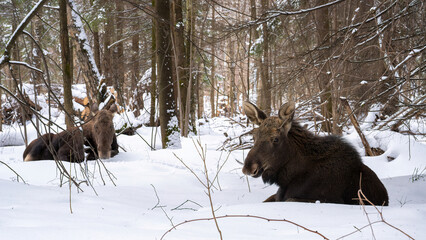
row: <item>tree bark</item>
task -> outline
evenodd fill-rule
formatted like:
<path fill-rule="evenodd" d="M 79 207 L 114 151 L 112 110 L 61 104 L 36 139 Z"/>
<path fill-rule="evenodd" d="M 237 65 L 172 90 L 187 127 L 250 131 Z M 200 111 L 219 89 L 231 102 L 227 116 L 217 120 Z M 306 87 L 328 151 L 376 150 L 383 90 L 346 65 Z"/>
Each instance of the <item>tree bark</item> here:
<path fill-rule="evenodd" d="M 87 36 L 84 29 L 79 15 L 72 11 L 71 13 L 72 17 L 73 27 L 69 30 L 73 36 L 72 40 L 74 41 L 75 51 L 77 52 L 77 56 L 85 83 L 88 98 L 91 104 L 95 100 L 99 100 L 101 99 L 99 95 L 98 87 L 101 81 L 99 71 L 97 66 L 93 57 L 93 52 L 91 46 L 86 38 L 81 36 Z M 76 6 L 73 2 L 70 7 L 77 10 Z"/>
<path fill-rule="evenodd" d="M 211 73 L 210 80 L 211 84 L 210 93 L 211 115 L 212 118 L 216 116 L 215 99 L 216 83 L 215 79 L 216 71 L 216 62 L 215 64 L 216 52 L 215 37 L 216 25 L 215 12 L 216 10 L 213 4 L 212 11 L 212 21 L 211 30 L 212 34 L 211 49 L 212 54 L 211 59 L 212 66 L 211 67 Z"/>
<path fill-rule="evenodd" d="M 113 86 L 113 77 L 112 56 L 112 51 L 110 48 L 111 42 L 112 37 L 114 33 L 114 25 L 114 19 L 112 15 L 113 7 L 111 2 L 107 0 L 104 0 L 104 4 L 106 19 L 104 30 L 103 45 L 103 52 L 104 50 L 103 59 L 103 73 L 106 80 L 106 84 L 109 86 Z"/>
<path fill-rule="evenodd" d="M 186 137 L 190 131 L 196 133 L 196 128 L 195 107 L 196 109 L 195 100 L 195 85 L 196 81 L 193 73 L 194 63 L 194 46 L 193 41 L 195 41 L 194 36 L 195 33 L 196 19 L 194 12 L 196 12 L 196 2 L 192 0 L 186 0 L 187 17 L 186 32 L 188 36 L 186 39 L 187 43 L 186 42 L 187 57 L 188 75 L 189 79 L 188 84 L 187 97 L 185 113 L 185 131 L 184 133 Z"/>
<path fill-rule="evenodd" d="M 116 11 L 115 18 L 115 23 L 116 27 L 114 32 L 116 44 L 113 48 L 114 49 L 113 54 L 113 58 L 114 80 L 114 87 L 118 97 L 117 98 L 118 104 L 124 106 L 124 101 L 123 93 L 124 87 L 125 80 L 124 82 L 125 75 L 124 77 L 125 68 L 124 47 L 122 39 L 123 38 L 124 18 L 123 14 L 124 10 L 123 1 L 121 0 L 115 0 Z"/>
<path fill-rule="evenodd" d="M 171 34 L 170 23 L 170 4 L 169 0 L 157 0 L 155 7 L 156 13 L 158 17 L 156 23 L 156 49 L 157 57 L 158 75 L 160 122 L 160 126 L 162 138 L 162 148 L 176 147 L 180 147 L 180 136 L 176 112 L 176 108 L 175 95 L 173 87 L 172 64 Z"/>
<path fill-rule="evenodd" d="M 153 17 L 152 24 L 152 33 L 151 31 L 152 38 L 151 49 L 152 53 L 151 58 L 151 80 L 150 93 L 151 97 L 150 112 L 150 123 L 151 127 L 156 125 L 155 118 L 156 107 L 157 91 L 157 68 L 156 61 L 157 63 L 156 56 L 157 56 L 156 49 L 156 32 L 157 24 L 154 18 Z M 155 6 L 155 1 L 157 0 L 152 0 L 152 4 L 154 8 Z"/>
<path fill-rule="evenodd" d="M 182 131 L 183 137 L 185 134 L 185 128 L 188 126 L 185 126 L 186 118 L 186 106 L 188 90 L 189 78 L 188 74 L 187 57 L 185 47 L 185 29 L 183 15 L 183 11 L 182 0 L 174 0 L 173 3 L 173 12 L 174 17 L 172 25 L 174 42 L 173 45 L 175 50 L 174 54 L 175 58 L 176 73 L 180 96 L 178 96 L 179 120 Z"/>
<path fill-rule="evenodd" d="M 330 45 L 329 34 L 330 30 L 329 9 L 326 7 L 318 10 L 317 9 L 316 22 L 318 37 L 318 46 L 326 48 L 319 53 L 320 55 L 319 59 L 322 63 L 322 67 L 320 70 L 318 78 L 319 84 L 319 88 L 321 92 L 320 99 L 322 103 L 326 103 L 321 106 L 321 112 L 325 120 L 322 126 L 322 130 L 331 133 L 332 131 L 332 126 L 331 121 L 332 117 L 332 100 L 330 78 L 331 75 L 329 65 L 330 49 L 329 51 Z M 321 5 L 326 4 L 329 0 L 317 0 L 317 5 Z"/>
<path fill-rule="evenodd" d="M 140 110 L 144 107 L 143 103 L 142 94 L 142 90 L 138 84 L 140 78 L 140 74 L 139 49 L 139 43 L 140 39 L 139 34 L 136 34 L 136 33 L 138 29 L 138 24 L 134 24 L 132 27 L 133 33 L 134 31 L 134 35 L 132 38 L 132 68 L 133 70 L 131 76 L 131 86 L 130 95 L 133 96 L 133 111 L 135 116 L 138 117 L 140 114 Z"/>
<path fill-rule="evenodd" d="M 236 80 L 235 73 L 236 64 L 235 61 L 235 55 L 234 42 L 233 38 L 229 38 L 228 41 L 228 45 L 229 65 L 228 63 L 230 77 L 229 75 L 229 102 L 230 110 L 229 115 L 231 118 L 235 111 L 236 90 L 235 81 Z"/>
<path fill-rule="evenodd" d="M 260 106 L 263 111 L 269 116 L 271 109 L 271 86 L 269 70 L 269 33 L 267 21 L 262 24 L 263 38 L 262 55 L 262 59 L 260 63 L 260 68 L 261 82 L 262 84 L 260 94 L 261 95 L 260 100 Z M 262 13 L 265 14 L 268 9 L 268 0 L 261 0 Z"/>
<path fill-rule="evenodd" d="M 59 10 L 60 32 L 60 39 L 61 53 L 63 80 L 64 102 L 63 107 L 64 105 L 64 111 L 68 114 L 65 114 L 65 121 L 67 130 L 69 130 L 75 125 L 72 118 L 73 114 L 72 95 L 71 91 L 72 81 L 72 64 L 70 47 L 69 40 L 68 30 L 67 11 L 67 0 L 59 0 Z"/>

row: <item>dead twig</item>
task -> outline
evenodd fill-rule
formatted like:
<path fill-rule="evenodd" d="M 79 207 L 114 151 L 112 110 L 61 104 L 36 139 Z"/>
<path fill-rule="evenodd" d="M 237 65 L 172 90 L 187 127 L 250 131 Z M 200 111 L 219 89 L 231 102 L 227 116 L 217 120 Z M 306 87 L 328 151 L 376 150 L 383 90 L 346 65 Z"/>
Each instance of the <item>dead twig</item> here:
<path fill-rule="evenodd" d="M 206 161 L 206 153 L 205 148 L 201 144 L 200 140 L 197 141 L 198 145 L 198 148 L 194 141 L 193 139 L 192 139 L 195 146 L 203 162 L 203 163 L 205 174 L 207 185 L 208 196 L 210 204 L 211 210 L 212 215 L 218 232 L 221 240 L 223 239 L 221 230 L 219 227 L 215 213 L 215 211 L 213 205 L 211 190 L 211 187 L 209 179 Z"/>
<path fill-rule="evenodd" d="M 191 200 L 186 200 L 186 201 L 176 207 L 172 209 L 171 210 L 171 211 L 176 210 L 190 210 L 197 211 L 196 209 L 190 208 L 184 207 L 186 208 L 181 208 L 181 206 L 182 206 L 189 202 L 194 204 L 202 208 L 202 205 L 198 204 L 198 203 Z"/>
<path fill-rule="evenodd" d="M 294 225 L 307 231 L 315 234 L 318 235 L 324 239 L 328 240 L 329 239 L 319 232 L 315 230 L 310 229 L 292 221 L 285 219 L 276 219 L 253 215 L 222 215 L 224 216 L 219 216 L 207 218 L 201 218 L 197 219 L 187 220 L 175 225 L 175 226 L 164 233 L 160 239 L 160 240 L 164 239 L 164 237 L 174 229 L 179 226 L 189 223 L 193 222 L 206 221 L 210 221 L 215 219 L 234 218 L 251 218 L 264 220 L 268 222 L 285 222 Z"/>
<path fill-rule="evenodd" d="M 222 145 L 223 146 L 218 147 L 217 150 L 226 150 L 230 151 L 248 149 L 252 147 L 253 143 L 254 142 L 244 142 L 242 138 L 247 135 L 248 135 L 252 134 L 253 130 L 248 131 L 238 136 L 233 138 L 229 137 L 226 139 Z M 232 143 L 237 139 L 238 139 L 238 143 Z"/>
<path fill-rule="evenodd" d="M 11 171 L 15 173 L 17 177 L 17 179 L 18 183 L 20 178 L 23 182 L 24 183 L 26 184 L 25 180 L 23 179 L 21 175 L 20 175 L 12 168 L 7 164 L 5 162 L 1 161 L 0 162 L 1 163 L 11 170 Z"/>
<path fill-rule="evenodd" d="M 377 223 L 383 223 L 396 230 L 400 232 L 410 239 L 414 240 L 415 239 L 402 230 L 389 223 L 384 219 L 382 211 L 378 209 L 378 207 L 371 202 L 365 195 L 362 191 L 361 185 L 362 183 L 362 174 L 360 174 L 360 183 L 359 181 L 360 188 L 358 191 L 358 199 L 363 210 L 366 215 L 368 222 L 368 224 L 360 228 L 356 228 L 356 230 L 352 232 L 342 236 L 336 239 L 337 240 L 342 239 L 354 234 L 354 233 L 359 232 L 363 229 L 369 226 L 372 232 L 373 239 L 376 239 L 374 233 L 372 226 L 373 225 Z M 368 204 L 369 204 L 375 208 L 380 217 L 380 220 L 372 222 L 370 220 L 369 215 L 365 208 L 365 205 L 364 201 L 368 202 Z"/>
<path fill-rule="evenodd" d="M 155 186 L 152 183 L 151 186 L 152 186 L 157 199 L 157 201 L 156 205 L 152 208 L 150 209 L 153 210 L 157 208 L 161 209 L 162 211 L 168 219 L 170 222 L 172 226 L 172 229 L 176 227 L 175 226 L 173 222 L 172 223 L 172 218 L 170 218 L 164 209 L 165 206 L 160 205 L 160 199 L 156 190 Z"/>
<path fill-rule="evenodd" d="M 375 156 L 365 136 L 362 131 L 356 118 L 355 117 L 354 113 L 351 108 L 346 98 L 340 98 L 341 102 L 342 102 L 347 113 L 354 127 L 358 134 L 361 139 L 363 146 L 364 144 L 365 151 L 367 156 Z"/>

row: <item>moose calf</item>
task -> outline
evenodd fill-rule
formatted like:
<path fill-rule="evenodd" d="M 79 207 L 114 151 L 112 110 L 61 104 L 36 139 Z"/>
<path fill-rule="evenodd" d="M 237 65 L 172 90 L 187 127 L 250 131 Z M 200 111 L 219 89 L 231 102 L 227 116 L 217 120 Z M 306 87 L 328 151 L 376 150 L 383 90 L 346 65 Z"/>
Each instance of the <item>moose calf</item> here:
<path fill-rule="evenodd" d="M 246 174 L 256 178 L 262 176 L 263 182 L 271 184 L 277 184 L 279 187 L 278 192 L 264 201 L 302 201 L 313 202 L 317 200 L 321 202 L 351 204 L 359 204 L 358 191 L 361 188 L 366 197 L 375 205 L 388 205 L 388 197 L 387 190 L 377 176 L 370 168 L 363 164 L 360 156 L 354 148 L 338 136 L 316 136 L 301 126 L 294 120 L 295 104 L 291 102 L 285 104 L 279 109 L 278 117 L 274 116 L 269 117 L 254 105 L 248 102 L 244 102 L 244 112 L 252 122 L 260 126 L 253 131 L 254 145 L 246 157 L 242 171 Z"/>
<path fill-rule="evenodd" d="M 117 110 L 116 104 L 111 105 L 109 108 L 98 111 L 98 106 L 95 104 L 92 108 L 92 112 L 96 115 L 86 123 L 82 125 L 82 132 L 76 127 L 69 131 L 64 131 L 57 134 L 46 134 L 32 141 L 25 150 L 23 155 L 24 161 L 47 160 L 55 159 L 54 155 L 56 155 L 56 159 L 64 161 L 79 162 L 84 161 L 84 145 L 89 146 L 89 148 L 85 151 L 88 152 L 87 160 L 93 160 L 97 158 L 108 159 L 118 154 L 118 145 L 112 118 Z"/>

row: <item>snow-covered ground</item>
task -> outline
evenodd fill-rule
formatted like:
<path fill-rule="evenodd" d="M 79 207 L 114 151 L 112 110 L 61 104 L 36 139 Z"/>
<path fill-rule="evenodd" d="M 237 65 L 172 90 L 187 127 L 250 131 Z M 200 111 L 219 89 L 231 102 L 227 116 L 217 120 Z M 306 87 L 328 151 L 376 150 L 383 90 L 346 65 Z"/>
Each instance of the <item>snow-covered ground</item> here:
<path fill-rule="evenodd" d="M 61 180 L 54 161 L 22 162 L 22 156 L 25 146 L 4 146 L 23 143 L 19 126 L 6 127 L 0 134 L 0 159 L 16 171 L 27 182 L 17 181 L 17 175 L 4 165 L 0 163 L 0 239 L 159 239 L 173 226 L 186 221 L 195 220 L 178 226 L 167 234 L 164 239 L 220 239 L 214 221 L 199 220 L 212 217 L 207 190 L 199 180 L 206 184 L 203 161 L 197 152 L 201 145 L 206 154 L 206 161 L 209 178 L 213 183 L 211 196 L 216 216 L 228 216 L 217 220 L 224 239 L 323 239 L 320 235 L 306 230 L 317 231 L 328 239 L 335 239 L 353 233 L 343 239 L 379 239 L 409 239 L 403 233 L 382 222 L 375 223 L 370 227 L 362 227 L 381 219 L 377 210 L 369 205 L 363 210 L 362 206 L 316 203 L 261 203 L 265 199 L 276 191 L 278 187 L 265 185 L 260 179 L 247 178 L 241 171 L 241 165 L 248 151 L 238 150 L 230 153 L 216 150 L 225 142 L 225 132 L 230 136 L 236 136 L 248 130 L 226 118 L 202 120 L 198 135 L 182 139 L 182 149 L 161 150 L 159 131 L 148 127 L 138 129 L 139 136 L 118 136 L 118 143 L 123 148 L 117 156 L 104 162 L 105 166 L 116 178 L 112 183 L 104 167 L 96 162 L 88 162 L 87 166 L 94 189 L 84 183 L 79 184 L 84 192 L 78 191 L 75 186 L 71 186 L 71 195 L 68 183 L 60 187 Z M 426 174 L 426 146 L 422 140 L 388 131 L 376 132 L 365 131 L 372 146 L 379 146 L 386 152 L 380 156 L 363 158 L 364 162 L 374 170 L 386 186 L 390 199 L 390 207 L 378 207 L 388 223 L 416 239 L 426 239 L 426 177 L 413 181 L 413 172 Z M 344 137 L 362 153 L 362 146 L 355 131 Z M 65 163 L 77 181 L 83 180 L 79 165 Z M 34 139 L 36 134 L 35 128 L 28 124 L 29 139 Z M 155 152 L 146 144 L 153 142 L 152 136 L 156 136 Z M 269 221 L 254 216 L 289 221 Z M 123 120 L 118 114 L 115 119 L 118 126 Z M 63 119 L 59 116 L 56 123 L 63 124 Z M 388 157 L 394 158 L 390 163 Z"/>

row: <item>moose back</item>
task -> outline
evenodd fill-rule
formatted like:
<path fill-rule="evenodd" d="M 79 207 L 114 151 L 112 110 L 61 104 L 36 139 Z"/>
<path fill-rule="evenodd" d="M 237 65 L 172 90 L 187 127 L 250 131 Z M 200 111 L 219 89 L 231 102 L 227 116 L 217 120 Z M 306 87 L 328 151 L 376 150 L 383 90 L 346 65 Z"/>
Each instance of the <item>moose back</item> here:
<path fill-rule="evenodd" d="M 317 201 L 330 203 L 359 204 L 358 192 L 359 188 L 374 205 L 388 205 L 388 197 L 387 190 L 374 172 L 362 163 L 361 157 L 353 147 L 338 136 L 316 136 L 301 126 L 293 120 L 295 108 L 295 104 L 291 102 L 284 104 L 280 109 L 278 115 L 269 117 L 253 104 L 244 102 L 244 111 L 250 120 L 261 126 L 253 131 L 254 145 L 246 157 L 242 172 L 253 177 L 261 177 L 265 183 L 276 184 L 280 187 L 276 193 L 264 201 L 304 201 L 313 202 Z"/>
<path fill-rule="evenodd" d="M 57 159 L 58 160 L 76 162 L 80 162 L 84 161 L 84 145 L 89 147 L 85 150 L 88 153 L 87 160 L 93 160 L 97 158 L 108 159 L 118 154 L 118 145 L 112 118 L 117 110 L 115 103 L 108 108 L 98 111 L 98 106 L 95 104 L 92 108 L 92 112 L 95 114 L 92 119 L 82 125 L 82 130 L 76 127 L 75 127 L 70 130 L 63 131 L 57 134 L 48 133 L 32 141 L 25 150 L 23 154 L 24 161 L 49 160 Z"/>

